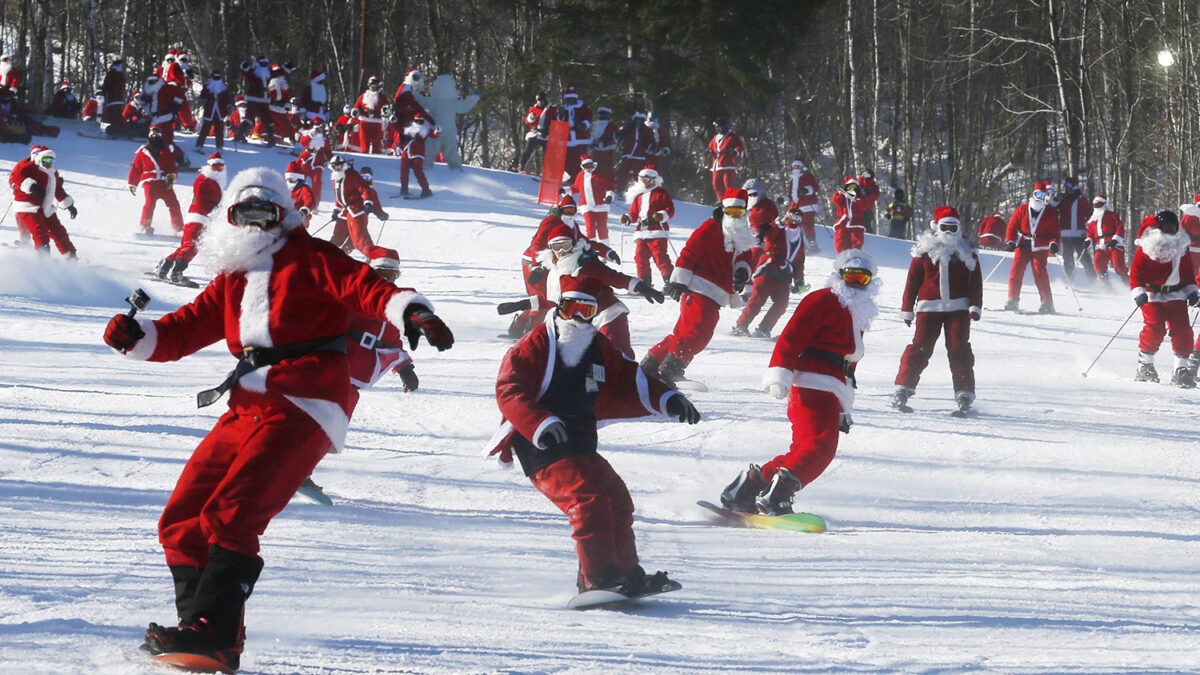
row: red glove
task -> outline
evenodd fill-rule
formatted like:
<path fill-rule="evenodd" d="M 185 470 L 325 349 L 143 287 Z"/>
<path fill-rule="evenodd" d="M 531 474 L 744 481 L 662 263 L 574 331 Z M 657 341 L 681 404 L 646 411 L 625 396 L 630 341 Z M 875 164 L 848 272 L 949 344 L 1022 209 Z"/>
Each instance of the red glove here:
<path fill-rule="evenodd" d="M 441 319 L 427 309 L 420 308 L 408 315 L 405 320 L 405 335 L 409 340 L 410 348 L 415 349 L 419 343 L 420 336 L 424 335 L 430 344 L 441 351 L 451 348 L 454 342 L 453 334 Z"/>
<path fill-rule="evenodd" d="M 105 343 L 116 350 L 126 353 L 135 346 L 139 340 L 145 337 L 145 333 L 136 320 L 124 314 L 117 314 L 109 322 L 103 336 Z"/>

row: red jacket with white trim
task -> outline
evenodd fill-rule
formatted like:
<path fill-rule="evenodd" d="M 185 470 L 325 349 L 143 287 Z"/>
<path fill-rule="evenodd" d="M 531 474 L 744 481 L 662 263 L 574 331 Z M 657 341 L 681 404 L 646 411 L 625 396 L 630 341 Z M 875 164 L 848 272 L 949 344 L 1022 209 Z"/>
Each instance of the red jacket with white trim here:
<path fill-rule="evenodd" d="M 614 195 L 614 188 L 612 179 L 605 172 L 597 170 L 590 171 L 582 170 L 577 175 L 572 190 L 577 197 L 578 209 L 581 213 L 598 212 L 608 213 L 610 204 L 604 201 L 607 196 L 610 200 Z"/>
<path fill-rule="evenodd" d="M 907 320 L 914 319 L 914 312 L 944 312 L 965 311 L 980 312 L 982 307 L 982 275 L 978 257 L 960 237 L 958 247 L 948 246 L 934 234 L 923 233 L 912 250 L 913 258 L 910 265 L 901 305 L 902 317 Z"/>
<path fill-rule="evenodd" d="M 819 198 L 819 187 L 814 176 L 808 170 L 797 174 L 793 173 L 789 178 L 789 208 L 794 208 L 801 211 L 816 211 Z"/>
<path fill-rule="evenodd" d="M 727 134 L 716 134 L 709 142 L 707 148 L 712 159 L 711 171 L 736 170 L 740 160 L 740 156 L 744 153 L 745 149 L 741 139 L 735 134 L 731 132 Z"/>
<path fill-rule="evenodd" d="M 335 209 L 344 215 L 357 217 L 369 213 L 364 204 L 371 200 L 370 188 L 360 174 L 354 169 L 348 167 L 340 180 L 335 177 L 334 181 L 335 197 Z"/>
<path fill-rule="evenodd" d="M 1087 236 L 1097 250 L 1104 250 L 1110 248 L 1124 249 L 1125 228 L 1123 223 L 1114 211 L 1105 209 L 1100 219 L 1096 219 L 1094 213 L 1087 223 Z"/>
<path fill-rule="evenodd" d="M 737 267 L 744 267 L 748 278 L 752 268 L 752 249 L 736 250 L 727 241 L 721 221 L 710 219 L 705 221 L 691 234 L 679 255 L 670 278 L 671 282 L 683 284 L 692 292 L 710 299 L 719 306 L 740 307 L 743 303 L 740 297 L 734 292 L 733 283 L 734 272 Z"/>
<path fill-rule="evenodd" d="M 169 148 L 163 147 L 156 155 L 144 144 L 135 154 L 127 181 L 130 186 L 140 186 L 144 183 L 156 181 L 166 181 L 168 175 L 177 174 L 177 167 L 173 154 Z"/>
<path fill-rule="evenodd" d="M 641 192 L 634 197 L 630 204 L 628 216 L 635 225 L 635 239 L 644 239 L 665 238 L 669 237 L 669 221 L 674 215 L 675 211 L 673 201 L 667 191 L 660 186 L 648 192 Z M 646 225 L 641 224 L 648 218 L 655 221 Z M 654 218 L 655 213 L 661 215 L 661 220 Z"/>
<path fill-rule="evenodd" d="M 184 222 L 195 222 L 207 225 L 211 222 L 211 214 L 220 202 L 222 198 L 222 187 L 214 177 L 214 170 L 207 166 L 200 168 L 199 174 L 193 184 L 193 198 Z"/>
<path fill-rule="evenodd" d="M 1060 243 L 1060 229 L 1056 210 L 1047 204 L 1038 214 L 1032 214 L 1029 204 L 1025 203 L 1017 207 L 1010 219 L 1006 233 L 1006 242 L 1013 242 L 1020 248 L 1031 247 L 1033 251 L 1049 250 L 1051 243 Z"/>
<path fill-rule="evenodd" d="M 1191 257 L 1187 252 L 1189 237 L 1182 231 L 1174 235 L 1164 235 L 1156 228 L 1148 228 L 1137 242 L 1139 246 L 1129 267 L 1129 279 L 1132 297 L 1136 298 L 1143 292 L 1147 294 L 1150 302 L 1165 302 L 1185 300 L 1190 294 L 1197 291 L 1196 272 Z"/>
<path fill-rule="evenodd" d="M 824 288 L 812 292 L 803 297 L 778 339 L 771 357 L 768 370 L 763 379 L 763 385 L 778 384 L 784 387 L 792 386 L 829 392 L 837 396 L 844 412 L 849 413 L 853 409 L 854 390 L 843 369 L 806 351 L 811 348 L 840 356 L 852 363 L 857 363 L 864 355 L 863 338 L 865 327 L 857 326 L 849 309 L 844 306 L 831 288 Z"/>
<path fill-rule="evenodd" d="M 18 213 L 34 213 L 41 212 L 46 218 L 55 213 L 55 208 L 66 208 L 74 204 L 73 198 L 66 193 L 58 170 L 47 170 L 24 157 L 24 166 L 18 163 L 10 177 L 10 185 L 13 189 L 13 197 L 14 211 Z M 39 196 L 32 191 L 35 185 L 41 188 L 44 196 Z"/>

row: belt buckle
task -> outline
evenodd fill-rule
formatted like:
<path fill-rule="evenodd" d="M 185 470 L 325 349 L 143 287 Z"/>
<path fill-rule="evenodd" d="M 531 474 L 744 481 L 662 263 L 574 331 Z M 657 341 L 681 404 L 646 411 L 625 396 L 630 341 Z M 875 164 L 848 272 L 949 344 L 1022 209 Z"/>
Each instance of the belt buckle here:
<path fill-rule="evenodd" d="M 360 338 L 359 342 L 362 347 L 366 349 L 373 349 L 379 340 L 378 336 L 367 332 L 363 332 Z"/>

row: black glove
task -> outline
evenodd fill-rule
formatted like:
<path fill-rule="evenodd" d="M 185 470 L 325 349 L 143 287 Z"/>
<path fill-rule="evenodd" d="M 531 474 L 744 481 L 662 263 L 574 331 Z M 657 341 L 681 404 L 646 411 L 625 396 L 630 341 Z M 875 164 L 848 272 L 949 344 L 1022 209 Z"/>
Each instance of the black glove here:
<path fill-rule="evenodd" d="M 611 204 L 613 201 L 613 196 L 611 195 L 606 195 L 603 200 L 603 203 L 607 204 Z"/>
<path fill-rule="evenodd" d="M 409 392 L 416 391 L 419 387 L 419 379 L 415 372 L 414 363 L 410 362 L 397 372 L 402 382 L 404 391 Z"/>
<path fill-rule="evenodd" d="M 749 270 L 744 267 L 739 267 L 734 270 L 733 277 L 733 288 L 736 293 L 741 293 L 749 280 L 750 276 Z"/>
<path fill-rule="evenodd" d="M 46 192 L 44 188 L 39 185 L 35 183 L 30 188 L 29 192 L 34 195 L 40 198 L 45 198 Z"/>
<path fill-rule="evenodd" d="M 643 226 L 648 227 L 660 222 L 655 219 L 649 217 L 643 219 L 638 222 L 638 228 Z"/>
<path fill-rule="evenodd" d="M 390 216 L 386 212 L 381 209 L 379 209 L 376 214 L 381 221 L 385 221 L 389 220 Z"/>
<path fill-rule="evenodd" d="M 136 320 L 124 314 L 118 314 L 111 318 L 102 337 L 107 345 L 126 354 L 132 348 L 146 335 Z"/>
<path fill-rule="evenodd" d="M 567 430 L 563 422 L 559 421 L 555 421 L 547 426 L 542 432 L 536 440 L 536 444 L 540 449 L 553 450 L 554 448 L 567 442 L 568 439 Z"/>
<path fill-rule="evenodd" d="M 441 351 L 451 348 L 454 342 L 453 334 L 440 318 L 427 309 L 421 306 L 414 306 L 406 311 L 404 322 L 404 334 L 409 339 L 410 349 L 415 349 L 419 343 L 421 335 L 425 336 L 429 344 Z"/>
<path fill-rule="evenodd" d="M 1085 251 L 1089 248 L 1093 246 L 1093 243 L 1090 238 L 1084 236 L 1081 246 L 1081 250 Z"/>
<path fill-rule="evenodd" d="M 1006 242 L 1003 248 L 1006 252 L 1014 252 L 1016 249 L 1016 243 L 1012 241 L 1008 241 L 1010 242 Z"/>
<path fill-rule="evenodd" d="M 695 424 L 700 421 L 701 415 L 687 397 L 681 394 L 673 395 L 667 400 L 666 407 L 666 413 L 680 423 Z"/>
<path fill-rule="evenodd" d="M 626 214 L 622 214 L 619 218 L 619 221 L 622 226 L 627 226 L 631 222 L 631 218 Z"/>
<path fill-rule="evenodd" d="M 664 286 L 663 292 L 665 296 L 667 296 L 676 301 L 680 301 L 683 293 L 689 289 L 686 285 L 669 281 Z"/>
<path fill-rule="evenodd" d="M 73 204 L 69 206 L 68 205 L 67 210 L 71 219 L 75 219 L 77 216 L 78 210 Z"/>
<path fill-rule="evenodd" d="M 616 265 L 621 265 L 621 260 L 618 254 L 613 250 L 609 249 L 606 254 L 606 259 Z"/>
<path fill-rule="evenodd" d="M 847 413 L 842 412 L 840 415 L 839 431 L 848 434 L 853 423 L 851 416 Z"/>
<path fill-rule="evenodd" d="M 1186 299 L 1189 305 L 1194 307 L 1200 306 L 1200 292 L 1195 292 L 1195 291 L 1188 295 Z"/>
<path fill-rule="evenodd" d="M 501 315 L 511 314 L 520 311 L 529 311 L 532 307 L 532 301 L 528 298 L 518 301 L 501 302 L 497 306 L 497 312 Z"/>
<path fill-rule="evenodd" d="M 1060 248 L 1058 242 L 1051 242 L 1049 246 L 1049 251 L 1050 249 L 1051 254 L 1057 256 L 1059 252 Z"/>
<path fill-rule="evenodd" d="M 548 268 L 537 266 L 532 268 L 526 279 L 527 283 L 531 286 L 536 286 L 541 283 L 548 273 Z"/>
<path fill-rule="evenodd" d="M 1140 307 L 1147 303 L 1149 300 L 1147 293 L 1143 292 L 1133 298 L 1137 306 Z"/>
<path fill-rule="evenodd" d="M 639 280 L 632 291 L 642 296 L 652 303 L 661 303 L 665 302 L 665 297 L 663 293 L 656 290 L 644 281 Z"/>

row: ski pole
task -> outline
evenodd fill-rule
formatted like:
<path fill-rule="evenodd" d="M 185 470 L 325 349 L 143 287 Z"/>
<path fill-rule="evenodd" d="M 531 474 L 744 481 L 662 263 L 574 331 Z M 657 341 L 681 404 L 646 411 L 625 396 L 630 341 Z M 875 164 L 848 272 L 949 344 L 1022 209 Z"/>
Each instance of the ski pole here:
<path fill-rule="evenodd" d="M 1111 344 L 1124 328 L 1140 307 L 1136 305 L 1133 310 L 1110 339 L 1108 342 L 1089 366 L 1082 374 L 1082 377 L 1086 378 L 1088 373 Z"/>
<path fill-rule="evenodd" d="M 989 273 L 984 277 L 983 281 L 985 284 L 996 271 L 997 271 L 1007 258 L 1002 255 L 1000 259 L 997 263 Z"/>
<path fill-rule="evenodd" d="M 3 215 L 4 216 L 0 216 L 0 224 L 1 226 L 6 219 L 8 214 L 11 210 L 14 202 L 15 202 L 15 198 L 11 200 Z"/>
<path fill-rule="evenodd" d="M 1075 291 L 1065 268 L 1064 266 L 1064 280 L 1074 299 L 1077 305 L 1078 311 L 1082 312 L 1083 310 L 1082 306 Z"/>
<path fill-rule="evenodd" d="M 338 214 L 335 213 L 328 221 L 316 230 L 311 233 L 311 236 L 314 236 L 323 230 L 338 219 Z"/>

